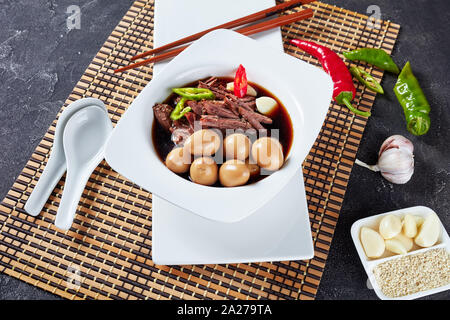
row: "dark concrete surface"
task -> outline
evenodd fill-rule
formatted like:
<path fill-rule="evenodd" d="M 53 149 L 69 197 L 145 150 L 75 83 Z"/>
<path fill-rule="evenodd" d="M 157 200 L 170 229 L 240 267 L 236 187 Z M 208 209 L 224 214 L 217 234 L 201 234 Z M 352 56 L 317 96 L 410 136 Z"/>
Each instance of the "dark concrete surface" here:
<path fill-rule="evenodd" d="M 432 125 L 428 135 L 416 138 L 406 131 L 403 113 L 391 89 L 395 82 L 395 76 L 386 75 L 383 84 L 388 93 L 377 98 L 358 153 L 358 159 L 375 164 L 377 150 L 384 139 L 392 134 L 402 134 L 412 140 L 415 146 L 416 171 L 411 181 L 405 185 L 393 185 L 385 180 L 378 174 L 356 166 L 353 171 L 318 294 L 316 299 L 377 299 L 375 293 L 366 286 L 366 276 L 350 238 L 350 227 L 357 219 L 392 210 L 417 205 L 429 206 L 436 211 L 449 231 L 450 227 L 450 153 L 449 66 L 450 46 L 448 42 L 450 31 L 450 2 L 446 0 L 323 0 L 365 14 L 369 5 L 379 5 L 382 19 L 389 19 L 403 26 L 394 53 L 395 61 L 401 66 L 409 59 L 432 106 Z M 133 0 L 0 0 L 0 143 L 2 150 L 0 157 L 0 198 L 4 197 L 63 103 L 97 51 L 131 4 Z M 0 273 L 0 299 L 60 299 L 54 295 Z M 67 7 L 75 3 L 81 7 L 81 29 L 69 31 L 66 26 Z M 446 291 L 424 299 L 450 299 L 450 292 Z"/>

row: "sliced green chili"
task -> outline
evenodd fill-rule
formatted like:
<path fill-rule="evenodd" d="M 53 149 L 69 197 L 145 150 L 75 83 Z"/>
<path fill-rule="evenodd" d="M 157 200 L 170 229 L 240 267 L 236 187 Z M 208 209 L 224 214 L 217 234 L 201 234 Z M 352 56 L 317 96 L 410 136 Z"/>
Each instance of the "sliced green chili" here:
<path fill-rule="evenodd" d="M 375 48 L 362 48 L 348 52 L 343 52 L 344 57 L 350 60 L 355 61 L 364 61 L 368 63 L 376 66 L 382 69 L 393 73 L 398 74 L 400 71 L 398 67 L 392 59 L 390 55 L 385 52 L 384 50 Z"/>
<path fill-rule="evenodd" d="M 372 75 L 364 70 L 361 69 L 357 67 L 351 67 L 350 70 L 351 74 L 361 83 L 369 89 L 375 92 L 382 94 L 384 94 L 384 91 L 382 87 Z"/>
<path fill-rule="evenodd" d="M 403 108 L 407 124 L 408 131 L 415 135 L 422 135 L 428 132 L 430 125 L 430 120 L 429 113 L 431 108 L 423 92 L 417 79 L 413 74 L 410 62 L 407 62 L 399 76 L 396 84 L 394 87 L 394 91 L 398 100 Z"/>
<path fill-rule="evenodd" d="M 175 93 L 188 100 L 196 100 L 196 101 L 205 99 L 210 100 L 208 99 L 213 99 L 216 97 L 215 96 L 211 90 L 204 88 L 174 88 L 171 90 Z"/>
<path fill-rule="evenodd" d="M 191 111 L 192 109 L 189 107 L 184 107 L 184 105 L 187 100 L 187 99 L 183 97 L 179 101 L 172 112 L 171 111 L 170 118 L 173 120 L 178 120 L 182 118 L 186 113 Z"/>

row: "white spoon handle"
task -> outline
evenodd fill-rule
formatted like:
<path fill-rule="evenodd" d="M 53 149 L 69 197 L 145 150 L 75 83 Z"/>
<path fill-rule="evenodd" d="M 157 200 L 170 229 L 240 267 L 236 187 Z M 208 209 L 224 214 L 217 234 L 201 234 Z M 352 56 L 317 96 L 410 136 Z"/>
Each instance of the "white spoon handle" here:
<path fill-rule="evenodd" d="M 41 212 L 51 193 L 63 175 L 66 169 L 66 165 L 65 158 L 58 155 L 57 157 L 50 157 L 48 162 L 44 169 L 44 170 L 32 192 L 26 203 L 24 208 L 27 213 L 33 216 L 37 216 Z"/>
<path fill-rule="evenodd" d="M 92 172 L 95 168 L 87 168 L 80 173 L 76 171 L 72 172 L 69 167 L 67 171 L 66 180 L 64 187 L 62 198 L 60 202 L 55 221 L 55 226 L 63 230 L 69 230 L 73 222 L 80 199 L 83 192 L 86 184 Z"/>

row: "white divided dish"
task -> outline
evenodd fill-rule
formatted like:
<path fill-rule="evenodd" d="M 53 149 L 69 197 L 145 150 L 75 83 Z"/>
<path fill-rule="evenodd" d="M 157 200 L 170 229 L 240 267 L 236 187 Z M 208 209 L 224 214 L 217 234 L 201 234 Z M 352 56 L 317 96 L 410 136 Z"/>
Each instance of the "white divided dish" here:
<path fill-rule="evenodd" d="M 384 216 L 391 214 L 402 218 L 407 214 L 418 216 L 425 218 L 429 215 L 435 213 L 432 209 L 422 206 L 417 206 L 389 212 L 357 220 L 351 227 L 351 235 L 355 246 L 363 266 L 367 274 L 373 288 L 378 297 L 383 300 L 408 300 L 415 299 L 440 292 L 445 291 L 450 289 L 450 284 L 429 290 L 419 292 L 405 296 L 393 298 L 386 296 L 382 291 L 376 280 L 373 269 L 378 265 L 387 261 L 399 258 L 403 256 L 412 255 L 425 252 L 431 250 L 441 248 L 446 248 L 448 253 L 450 251 L 450 241 L 448 233 L 440 220 L 439 221 L 441 230 L 439 238 L 435 245 L 427 248 L 422 248 L 414 244 L 413 248 L 407 253 L 404 255 L 397 255 L 386 250 L 380 258 L 368 258 L 366 255 L 360 240 L 360 231 L 362 227 L 368 227 L 378 231 L 378 227 L 381 220 Z"/>

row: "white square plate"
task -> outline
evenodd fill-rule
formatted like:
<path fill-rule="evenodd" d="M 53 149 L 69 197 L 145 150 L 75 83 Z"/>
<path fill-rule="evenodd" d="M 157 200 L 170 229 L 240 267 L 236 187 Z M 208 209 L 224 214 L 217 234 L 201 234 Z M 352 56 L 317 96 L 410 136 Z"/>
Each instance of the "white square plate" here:
<path fill-rule="evenodd" d="M 152 221 L 152 260 L 157 264 L 164 265 L 233 263 L 296 260 L 311 259 L 314 253 L 310 225 L 302 173 L 301 168 L 295 176 L 273 200 L 250 216 L 236 223 L 222 223 L 203 218 L 172 205 L 168 202 L 153 196 L 152 207 L 153 212 Z"/>

